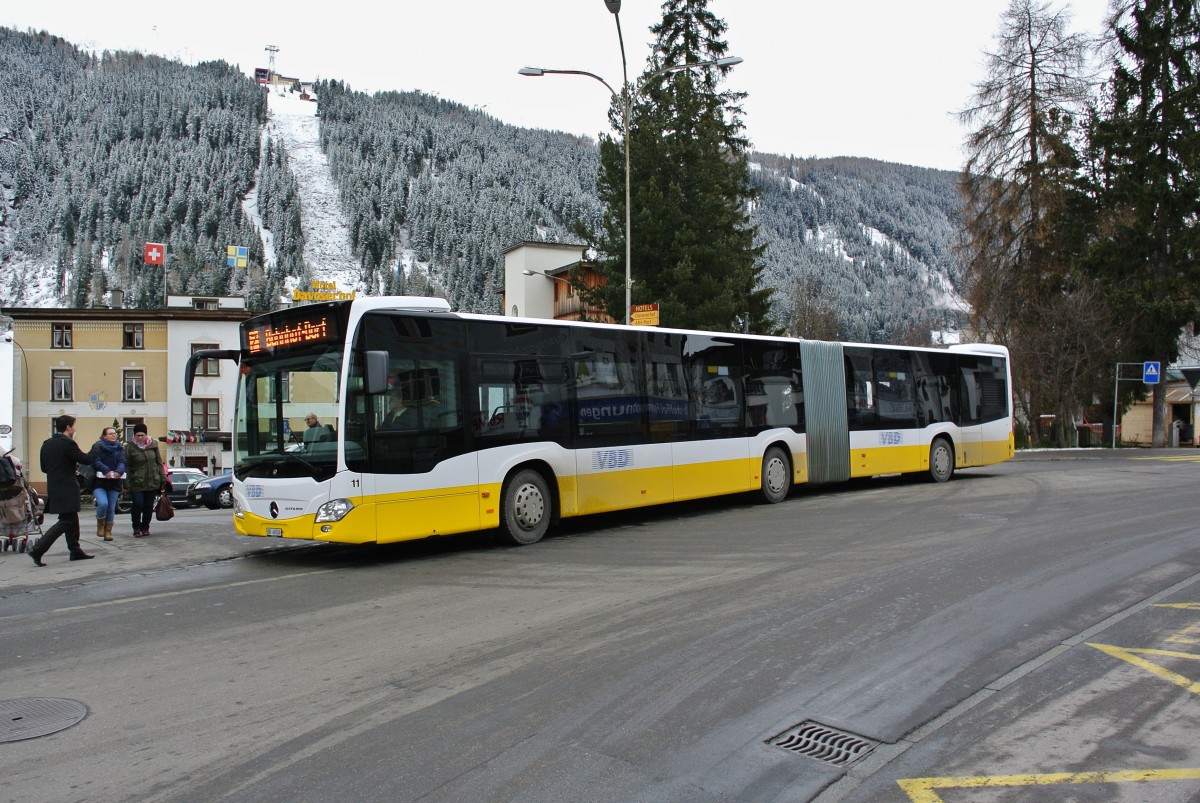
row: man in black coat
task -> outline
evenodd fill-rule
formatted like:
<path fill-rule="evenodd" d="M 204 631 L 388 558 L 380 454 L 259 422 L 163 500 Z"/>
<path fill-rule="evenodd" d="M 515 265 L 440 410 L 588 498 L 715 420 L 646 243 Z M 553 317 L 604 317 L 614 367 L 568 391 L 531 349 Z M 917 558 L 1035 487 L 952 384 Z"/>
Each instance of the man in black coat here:
<path fill-rule="evenodd" d="M 80 449 L 73 439 L 76 419 L 69 415 L 61 415 L 55 419 L 55 435 L 42 443 L 40 455 L 41 468 L 47 477 L 47 495 L 45 512 L 58 514 L 58 522 L 45 532 L 29 553 L 37 567 L 46 566 L 40 558 L 60 536 L 65 534 L 71 561 L 91 559 L 92 555 L 85 554 L 80 547 L 79 512 L 82 506 L 80 488 L 76 478 L 77 466 L 91 462 L 89 456 Z"/>

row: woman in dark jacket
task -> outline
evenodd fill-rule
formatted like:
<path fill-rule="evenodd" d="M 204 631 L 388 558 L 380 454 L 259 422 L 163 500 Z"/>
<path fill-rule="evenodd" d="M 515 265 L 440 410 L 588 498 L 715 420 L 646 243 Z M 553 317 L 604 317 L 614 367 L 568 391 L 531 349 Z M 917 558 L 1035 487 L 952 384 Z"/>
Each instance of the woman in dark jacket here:
<path fill-rule="evenodd" d="M 156 442 L 149 437 L 146 425 L 139 423 L 134 427 L 134 440 L 126 445 L 127 483 L 130 490 L 133 505 L 131 514 L 134 537 L 142 537 L 150 535 L 149 526 L 159 491 L 164 486 L 166 479 L 162 461 Z"/>
<path fill-rule="evenodd" d="M 107 541 L 113 541 L 113 531 L 117 502 L 122 486 L 122 478 L 126 471 L 126 463 L 125 450 L 117 439 L 118 433 L 114 427 L 107 427 L 103 430 L 101 439 L 94 444 L 89 455 L 95 472 L 93 494 L 96 505 L 97 535 Z"/>

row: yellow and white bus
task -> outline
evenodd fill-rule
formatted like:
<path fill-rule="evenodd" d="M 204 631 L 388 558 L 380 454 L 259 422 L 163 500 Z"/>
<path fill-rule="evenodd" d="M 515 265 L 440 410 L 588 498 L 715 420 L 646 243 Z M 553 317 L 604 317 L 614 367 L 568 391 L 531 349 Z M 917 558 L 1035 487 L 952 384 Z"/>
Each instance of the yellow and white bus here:
<path fill-rule="evenodd" d="M 257 316 L 242 323 L 240 350 L 196 352 L 186 367 L 187 393 L 199 360 L 229 358 L 240 364 L 234 431 L 234 521 L 238 533 L 354 544 L 391 542 L 494 528 L 511 544 L 533 544 L 561 518 L 726 494 L 756 492 L 769 502 L 782 502 L 796 483 L 828 483 L 881 474 L 925 473 L 936 482 L 948 481 L 955 469 L 992 464 L 1013 457 L 1009 354 L 1003 346 L 913 348 L 454 313 L 438 298 L 382 297 L 312 304 Z"/>

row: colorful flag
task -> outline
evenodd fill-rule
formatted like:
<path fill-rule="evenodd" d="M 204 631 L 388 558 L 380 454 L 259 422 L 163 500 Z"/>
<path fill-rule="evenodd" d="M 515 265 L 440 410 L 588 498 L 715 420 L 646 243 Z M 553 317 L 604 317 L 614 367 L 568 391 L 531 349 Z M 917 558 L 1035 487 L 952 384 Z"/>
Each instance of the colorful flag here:
<path fill-rule="evenodd" d="M 148 265 L 165 265 L 165 244 L 159 243 L 146 243 L 144 250 L 144 263 Z"/>
<path fill-rule="evenodd" d="M 227 265 L 232 268 L 244 268 L 248 267 L 248 247 L 227 245 Z"/>

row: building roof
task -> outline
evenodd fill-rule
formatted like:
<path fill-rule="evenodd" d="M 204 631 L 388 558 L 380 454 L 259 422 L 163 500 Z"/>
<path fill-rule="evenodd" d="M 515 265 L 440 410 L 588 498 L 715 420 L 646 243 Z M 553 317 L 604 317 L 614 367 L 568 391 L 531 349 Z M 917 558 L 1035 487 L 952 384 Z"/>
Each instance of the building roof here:
<path fill-rule="evenodd" d="M 539 241 L 531 241 L 525 240 L 516 242 L 502 249 L 502 255 L 507 254 L 522 247 L 539 248 L 570 249 L 584 249 L 588 246 L 582 243 L 566 243 Z"/>
<path fill-rule="evenodd" d="M 133 319 L 142 321 L 157 320 L 229 321 L 241 322 L 255 314 L 243 309 L 232 309 L 198 310 L 189 308 L 143 309 L 98 307 L 94 308 L 1 308 L 0 312 L 16 321 L 108 320 L 126 321 Z"/>

